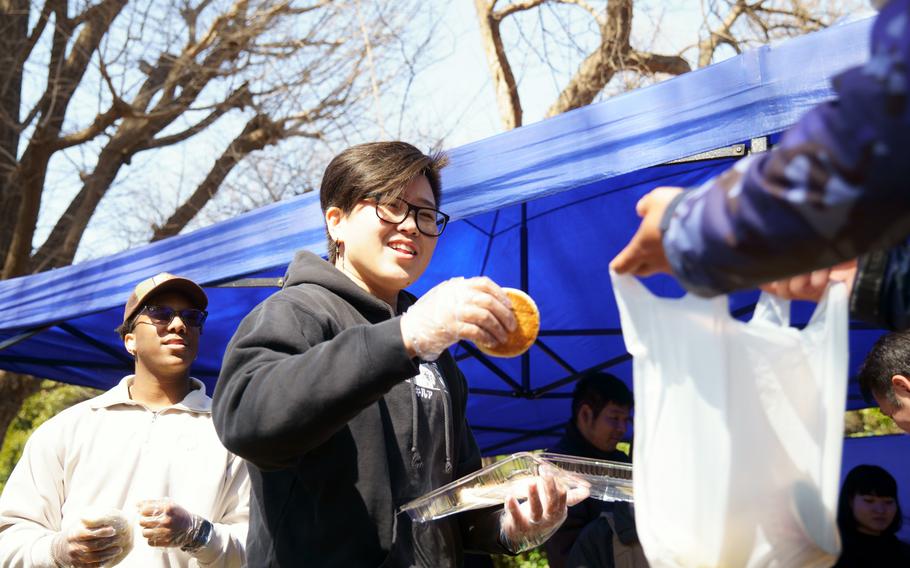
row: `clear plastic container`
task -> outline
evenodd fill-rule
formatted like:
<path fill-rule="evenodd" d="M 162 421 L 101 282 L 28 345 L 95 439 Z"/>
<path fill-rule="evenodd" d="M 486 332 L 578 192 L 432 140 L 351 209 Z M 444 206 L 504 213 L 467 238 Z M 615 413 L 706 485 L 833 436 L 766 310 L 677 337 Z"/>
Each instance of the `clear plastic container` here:
<path fill-rule="evenodd" d="M 589 486 L 590 497 L 603 501 L 633 501 L 632 472 L 632 465 L 627 463 L 591 459 L 552 453 L 541 453 L 538 457 L 576 479 L 584 480 Z"/>
<path fill-rule="evenodd" d="M 414 521 L 425 522 L 468 510 L 501 505 L 511 496 L 519 500 L 527 498 L 529 486 L 542 474 L 552 475 L 567 489 L 587 487 L 591 497 L 606 501 L 632 501 L 632 465 L 624 463 L 583 458 L 550 453 L 536 454 L 519 452 L 439 488 L 402 506 L 400 511 L 407 512 Z"/>

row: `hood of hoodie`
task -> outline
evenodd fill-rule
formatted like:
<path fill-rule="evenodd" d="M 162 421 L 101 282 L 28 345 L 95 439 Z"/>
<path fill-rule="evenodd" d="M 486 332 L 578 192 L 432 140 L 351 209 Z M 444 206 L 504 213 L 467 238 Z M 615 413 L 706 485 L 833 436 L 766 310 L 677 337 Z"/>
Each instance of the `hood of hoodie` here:
<path fill-rule="evenodd" d="M 316 284 L 329 290 L 350 304 L 373 324 L 405 311 L 415 300 L 415 296 L 403 291 L 399 293 L 398 306 L 391 307 L 385 302 L 360 287 L 349 277 L 323 258 L 308 251 L 298 251 L 288 268 L 284 280 L 283 287 L 286 288 L 302 284 Z"/>

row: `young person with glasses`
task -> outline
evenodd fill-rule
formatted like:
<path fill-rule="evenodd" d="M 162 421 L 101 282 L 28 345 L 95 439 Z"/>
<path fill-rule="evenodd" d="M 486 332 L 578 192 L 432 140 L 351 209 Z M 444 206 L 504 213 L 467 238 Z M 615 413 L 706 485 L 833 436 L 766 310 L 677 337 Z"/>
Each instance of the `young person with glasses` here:
<path fill-rule="evenodd" d="M 462 339 L 496 345 L 516 325 L 507 298 L 499 287 L 487 278 L 452 279 L 436 286 L 419 299 L 403 291 L 423 274 L 449 218 L 439 210 L 441 156 L 428 156 L 403 141 L 357 145 L 336 156 L 327 167 L 320 189 L 328 240 L 329 262 L 311 253 L 299 252 L 287 271 L 283 289 L 260 304 L 244 319 L 228 347 L 213 404 L 216 429 L 227 447 L 251 462 L 252 494 L 248 556 L 253 566 L 335 566 L 339 567 L 414 566 L 461 566 L 464 551 L 508 553 L 539 543 L 565 519 L 567 494 L 550 479 L 541 480 L 522 505 L 512 500 L 504 507 L 461 513 L 428 523 L 413 523 L 398 507 L 480 467 L 480 453 L 466 421 L 467 383 L 446 348 Z"/>
<path fill-rule="evenodd" d="M 41 425 L 32 435 L 0 498 L 0 555 L 4 567 L 75 567 L 107 565 L 117 558 L 123 565 L 148 567 L 243 566 L 249 508 L 249 478 L 245 463 L 222 447 L 211 422 L 211 403 L 203 383 L 188 374 L 197 355 L 208 299 L 200 287 L 188 279 L 162 273 L 137 285 L 126 305 L 122 324 L 117 328 L 126 349 L 135 359 L 135 371 L 107 393 L 69 408 Z M 99 510 L 107 520 L 96 520 Z M 120 523 L 112 511 L 127 521 Z"/>

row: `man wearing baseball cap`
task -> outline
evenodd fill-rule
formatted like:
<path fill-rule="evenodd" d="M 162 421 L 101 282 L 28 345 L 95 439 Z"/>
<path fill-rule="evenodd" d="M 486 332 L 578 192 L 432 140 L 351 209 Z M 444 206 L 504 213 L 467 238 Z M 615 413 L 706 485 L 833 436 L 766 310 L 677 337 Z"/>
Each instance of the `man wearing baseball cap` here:
<path fill-rule="evenodd" d="M 108 565 L 178 567 L 243 565 L 248 519 L 249 480 L 245 464 L 220 444 L 211 422 L 211 401 L 202 382 L 188 375 L 197 353 L 208 301 L 205 292 L 193 281 L 163 272 L 138 284 L 126 303 L 122 324 L 117 329 L 126 350 L 135 358 L 135 371 L 106 393 L 65 410 L 35 429 L 0 498 L 0 555 L 4 566 L 71 567 Z"/>

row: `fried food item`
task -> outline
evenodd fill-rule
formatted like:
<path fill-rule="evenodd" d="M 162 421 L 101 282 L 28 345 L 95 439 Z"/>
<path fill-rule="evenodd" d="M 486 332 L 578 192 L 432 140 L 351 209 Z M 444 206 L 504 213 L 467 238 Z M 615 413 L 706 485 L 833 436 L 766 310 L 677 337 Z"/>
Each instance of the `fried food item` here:
<path fill-rule="evenodd" d="M 478 344 L 478 348 L 484 353 L 491 356 L 506 358 L 519 356 L 529 349 L 536 339 L 540 328 L 540 315 L 536 303 L 528 294 L 518 289 L 505 287 L 503 290 L 511 301 L 512 309 L 517 321 L 517 326 L 508 336 L 506 341 L 494 346 Z"/>

